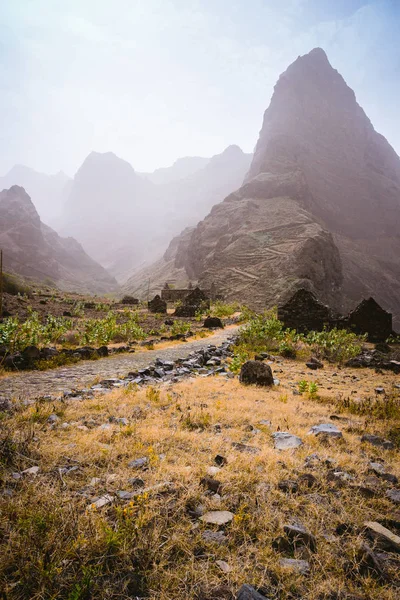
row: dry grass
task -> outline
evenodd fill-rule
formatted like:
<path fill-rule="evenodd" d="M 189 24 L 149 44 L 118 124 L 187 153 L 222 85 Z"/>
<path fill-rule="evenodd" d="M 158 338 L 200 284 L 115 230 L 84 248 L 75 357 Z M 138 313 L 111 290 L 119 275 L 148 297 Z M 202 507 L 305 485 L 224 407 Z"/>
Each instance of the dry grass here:
<path fill-rule="evenodd" d="M 1 499 L 0 587 L 6 599 L 64 598 L 71 600 L 145 597 L 159 600 L 227 598 L 245 582 L 270 590 L 271 598 L 301 598 L 308 600 L 335 598 L 332 594 L 346 589 L 370 599 L 395 600 L 399 590 L 370 576 L 349 575 L 348 568 L 355 565 L 363 521 L 397 517 L 384 492 L 389 483 L 379 482 L 379 494 L 367 500 L 352 486 L 364 484 L 370 459 L 384 459 L 387 470 L 400 476 L 398 450 L 386 451 L 359 442 L 363 432 L 384 434 L 397 423 L 356 415 L 338 422 L 345 439 L 327 442 L 306 434 L 312 425 L 329 421 L 339 394 L 344 394 L 344 381 L 353 382 L 358 394 L 371 394 L 378 383 L 389 389 L 396 378 L 391 374 L 378 377 L 370 371 L 341 371 L 335 381 L 332 366 L 312 376 L 305 375 L 300 364 L 283 360 L 280 386 L 272 390 L 244 387 L 235 380 L 214 377 L 144 389 L 121 390 L 94 399 L 29 407 L 2 421 L 3 430 L 12 432 L 2 452 L 2 487 L 14 493 Z M 271 544 L 283 531 L 283 525 L 294 520 L 300 521 L 317 537 L 318 551 L 314 555 L 305 550 L 295 556 L 310 559 L 311 573 L 307 576 L 288 573 L 279 566 L 280 555 Z M 216 527 L 202 524 L 192 513 L 200 503 L 207 510 L 229 510 L 236 516 L 225 529 L 227 539 L 224 545 L 203 541 L 202 532 Z M 94 497 L 133 489 L 128 479 L 141 476 L 147 488 L 165 481 L 171 484 L 159 493 L 146 492 L 127 502 L 118 500 L 99 510 L 90 509 Z M 218 453 L 228 460 L 215 477 L 222 483 L 221 497 L 206 493 L 200 483 Z M 300 449 L 280 452 L 273 448 L 271 432 L 279 429 L 299 435 L 305 443 Z M 296 479 L 304 472 L 312 473 L 317 481 L 311 489 L 300 488 L 296 494 L 286 494 L 277 488 L 279 480 Z M 319 402 L 291 393 L 303 378 L 319 381 Z M 342 487 L 328 480 L 327 458 L 356 478 Z M 37 476 L 14 481 L 11 473 L 38 464 L 41 468 Z M 240 453 L 231 444 L 239 441 L 260 448 L 259 454 Z M 130 460 L 147 456 L 148 468 L 143 471 L 127 467 Z M 111 416 L 129 418 L 129 426 L 110 424 L 110 428 L 101 429 Z M 352 526 L 351 534 L 339 536 L 334 531 L 342 522 Z M 305 458 L 315 452 L 320 458 L 312 469 L 305 468 Z M 215 561 L 224 559 L 232 569 L 226 574 L 220 570 Z M 46 421 L 52 412 L 61 417 L 53 429 Z M 60 475 L 59 467 L 78 466 L 77 470 Z M 271 420 L 272 427 L 257 424 L 263 419 Z M 92 478 L 100 480 L 90 488 Z"/>

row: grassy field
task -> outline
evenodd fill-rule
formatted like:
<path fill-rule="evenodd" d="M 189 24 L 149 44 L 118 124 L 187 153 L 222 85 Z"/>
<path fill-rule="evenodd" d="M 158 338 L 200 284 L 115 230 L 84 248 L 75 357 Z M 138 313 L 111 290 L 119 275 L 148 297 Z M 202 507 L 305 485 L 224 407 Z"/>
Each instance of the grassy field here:
<path fill-rule="evenodd" d="M 204 600 L 232 598 L 243 583 L 255 585 L 269 598 L 307 600 L 349 598 L 395 600 L 399 593 L 399 555 L 391 552 L 382 558 L 386 574 L 384 578 L 366 566 L 361 549 L 366 540 L 363 530 L 365 521 L 379 521 L 398 533 L 400 514 L 385 493 L 397 485 L 371 472 L 370 461 L 382 463 L 387 473 L 400 477 L 399 447 L 400 441 L 399 397 L 393 373 L 377 374 L 371 370 L 338 369 L 328 363 L 322 371 L 310 373 L 299 360 L 282 359 L 271 366 L 281 384 L 268 389 L 242 386 L 237 380 L 220 377 L 192 379 L 182 383 L 121 390 L 94 399 L 17 407 L 13 415 L 1 415 L 0 586 L 4 599 L 30 599 L 145 598 L 153 600 Z M 316 552 L 302 545 L 293 551 L 282 547 L 283 526 L 298 521 L 315 536 Z M 275 450 L 271 433 L 278 430 L 291 432 L 304 440 L 301 448 L 284 451 Z M 343 439 L 324 440 L 308 433 L 312 425 L 334 422 L 343 433 Z M 224 526 L 205 524 L 200 516 L 214 510 L 230 511 L 234 518 Z M 388 451 L 360 441 L 365 432 L 381 435 L 394 441 L 395 448 Z M 285 556 L 309 561 L 309 574 L 295 573 L 280 564 Z M 394 407 L 391 414 L 369 408 L 390 401 Z M 241 450 L 233 445 L 236 441 L 257 448 L 256 454 Z M 38 465 L 37 474 L 12 475 Z M 130 467 L 131 460 L 144 458 L 144 466 Z M 296 491 L 286 491 L 285 481 L 295 482 Z M 217 468 L 216 455 L 224 456 L 226 464 Z M 375 394 L 377 385 L 384 387 L 385 394 Z M 122 500 L 120 492 L 130 492 L 132 496 Z M 207 476 L 218 483 L 202 481 Z M 114 418 L 128 419 L 119 424 Z"/>

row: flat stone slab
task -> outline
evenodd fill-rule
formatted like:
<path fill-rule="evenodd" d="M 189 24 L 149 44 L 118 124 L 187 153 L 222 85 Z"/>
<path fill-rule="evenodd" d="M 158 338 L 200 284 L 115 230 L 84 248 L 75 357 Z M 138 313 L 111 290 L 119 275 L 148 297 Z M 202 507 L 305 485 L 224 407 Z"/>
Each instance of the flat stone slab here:
<path fill-rule="evenodd" d="M 393 502 L 396 504 L 400 504 L 400 489 L 391 489 L 386 492 L 386 496 Z"/>
<path fill-rule="evenodd" d="M 372 534 L 372 536 L 382 540 L 396 551 L 400 551 L 400 537 L 389 530 L 377 522 L 368 521 L 364 523 L 364 527 L 365 526 L 368 532 Z"/>
<path fill-rule="evenodd" d="M 94 509 L 99 509 L 113 502 L 114 498 L 113 496 L 109 494 L 105 494 L 99 498 L 94 502 L 90 504 L 88 508 L 93 510 Z"/>
<path fill-rule="evenodd" d="M 224 525 L 232 521 L 234 517 L 234 513 L 227 511 L 210 511 L 201 516 L 200 520 L 206 523 L 218 525 Z"/>
<path fill-rule="evenodd" d="M 303 443 L 299 437 L 289 433 L 290 432 L 276 432 L 272 434 L 274 441 L 274 445 L 275 449 L 282 450 L 296 448 L 300 447 Z"/>
<path fill-rule="evenodd" d="M 335 425 L 328 423 L 322 424 L 313 426 L 308 433 L 317 436 L 321 435 L 330 437 L 341 438 L 343 437 L 342 433 Z"/>
<path fill-rule="evenodd" d="M 309 572 L 310 568 L 309 562 L 305 560 L 288 558 L 284 558 L 279 561 L 280 566 L 282 567 L 298 573 L 305 574 Z"/>
<path fill-rule="evenodd" d="M 389 440 L 387 440 L 379 436 L 368 434 L 366 434 L 361 437 L 361 441 L 364 442 L 368 442 L 377 447 L 380 447 L 386 449 L 393 449 L 394 447 L 394 443 Z"/>

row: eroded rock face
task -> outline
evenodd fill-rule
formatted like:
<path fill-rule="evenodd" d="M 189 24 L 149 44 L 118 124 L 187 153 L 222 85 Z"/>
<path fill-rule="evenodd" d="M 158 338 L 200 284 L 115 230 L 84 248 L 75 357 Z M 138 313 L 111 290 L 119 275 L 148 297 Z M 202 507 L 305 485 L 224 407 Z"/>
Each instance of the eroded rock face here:
<path fill-rule="evenodd" d="M 332 68 L 323 50 L 317 49 L 297 59 L 280 77 L 267 110 L 251 167 L 243 186 L 212 209 L 210 213 L 194 230 L 183 253 L 177 248 L 175 265 L 184 266 L 189 277 L 207 287 L 212 280 L 227 300 L 237 298 L 255 308 L 284 303 L 300 287 L 310 290 L 324 303 L 345 313 L 364 297 L 373 295 L 384 308 L 400 316 L 400 263 L 392 259 L 400 254 L 400 159 L 383 136 L 377 133 L 340 74 Z"/>
<path fill-rule="evenodd" d="M 117 285 L 116 281 L 98 264 L 88 256 L 78 242 L 72 238 L 62 238 L 53 230 L 42 222 L 30 198 L 23 188 L 18 186 L 13 186 L 8 190 L 3 190 L 0 194 L 0 244 L 7 255 L 7 265 L 8 269 L 25 276 L 30 276 L 37 280 L 48 278 L 52 280 L 61 288 L 84 292 L 103 293 L 112 291 Z"/>

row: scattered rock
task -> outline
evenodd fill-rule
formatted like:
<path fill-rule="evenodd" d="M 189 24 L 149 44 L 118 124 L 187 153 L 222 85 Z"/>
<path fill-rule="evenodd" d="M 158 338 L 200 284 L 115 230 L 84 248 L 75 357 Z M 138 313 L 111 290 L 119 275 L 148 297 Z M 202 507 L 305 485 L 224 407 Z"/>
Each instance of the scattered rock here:
<path fill-rule="evenodd" d="M 272 371 L 269 365 L 266 364 L 259 361 L 251 360 L 246 362 L 242 365 L 239 377 L 240 382 L 247 385 L 272 386 L 274 382 Z"/>
<path fill-rule="evenodd" d="M 396 504 L 400 504 L 400 489 L 390 489 L 392 490 L 387 490 L 386 495 L 390 500 Z"/>
<path fill-rule="evenodd" d="M 128 463 L 128 467 L 133 468 L 142 468 L 148 465 L 148 461 L 149 462 L 147 457 L 140 457 L 142 458 L 135 459 Z"/>
<path fill-rule="evenodd" d="M 312 357 L 306 364 L 306 365 L 309 369 L 314 370 L 320 369 L 324 367 L 323 363 L 316 358 L 314 357 Z"/>
<path fill-rule="evenodd" d="M 316 540 L 315 536 L 308 532 L 301 524 L 294 525 L 284 525 L 284 531 L 294 548 L 301 546 L 307 546 L 312 552 L 316 552 L 317 547 Z"/>
<path fill-rule="evenodd" d="M 342 432 L 334 425 L 332 424 L 321 424 L 312 427 L 308 433 L 317 436 L 323 435 L 325 437 L 343 438 Z"/>
<path fill-rule="evenodd" d="M 236 600 L 267 600 L 267 598 L 263 595 L 258 592 L 253 586 L 247 584 L 243 584 L 237 593 Z"/>
<path fill-rule="evenodd" d="M 211 329 L 216 328 L 224 328 L 224 324 L 223 324 L 221 319 L 217 317 L 213 317 L 209 316 L 205 319 L 203 326 L 205 328 Z"/>
<path fill-rule="evenodd" d="M 233 442 L 232 445 L 235 449 L 241 452 L 245 452 L 253 454 L 258 454 L 260 451 L 260 449 L 256 447 L 244 444 L 243 443 Z"/>
<path fill-rule="evenodd" d="M 227 464 L 227 460 L 224 456 L 220 455 L 216 455 L 214 459 L 215 463 L 219 466 L 223 466 Z"/>
<path fill-rule="evenodd" d="M 298 485 L 296 481 L 292 480 L 283 480 L 278 483 L 278 489 L 286 493 L 296 493 L 298 489 Z"/>
<path fill-rule="evenodd" d="M 220 568 L 222 572 L 227 573 L 231 572 L 232 569 L 228 563 L 222 560 L 216 560 L 216 565 Z"/>
<path fill-rule="evenodd" d="M 272 434 L 274 441 L 274 445 L 275 449 L 282 450 L 297 448 L 301 446 L 303 442 L 298 436 L 293 435 L 288 432 L 276 432 Z"/>
<path fill-rule="evenodd" d="M 105 494 L 90 504 L 88 508 L 91 509 L 99 509 L 113 502 L 114 498 L 113 496 L 109 494 Z"/>
<path fill-rule="evenodd" d="M 377 522 L 371 521 L 363 523 L 368 533 L 373 539 L 377 539 L 382 542 L 386 548 L 400 552 L 400 537 L 389 530 Z"/>
<path fill-rule="evenodd" d="M 386 449 L 393 449 L 394 447 L 394 443 L 389 440 L 387 440 L 379 436 L 374 435 L 370 434 L 364 434 L 361 438 L 362 443 L 363 442 L 368 442 L 377 447 L 380 447 Z"/>
<path fill-rule="evenodd" d="M 202 534 L 202 539 L 206 542 L 210 543 L 225 544 L 227 541 L 227 537 L 223 531 L 219 531 L 205 530 Z"/>
<path fill-rule="evenodd" d="M 224 525 L 232 521 L 234 514 L 228 511 L 209 511 L 203 515 L 200 519 L 202 521 L 209 524 Z"/>
<path fill-rule="evenodd" d="M 290 569 L 292 571 L 302 574 L 306 574 L 309 572 L 310 568 L 309 562 L 305 560 L 296 559 L 288 558 L 282 558 L 279 562 L 280 566 L 284 568 Z"/>
<path fill-rule="evenodd" d="M 36 476 L 40 470 L 40 467 L 38 466 L 33 466 L 29 468 L 24 470 L 23 470 L 21 474 L 27 476 L 25 475 Z"/>
<path fill-rule="evenodd" d="M 222 491 L 222 484 L 221 482 L 210 477 L 203 477 L 200 482 L 202 486 L 207 488 L 210 491 L 214 493 L 221 493 Z"/>

